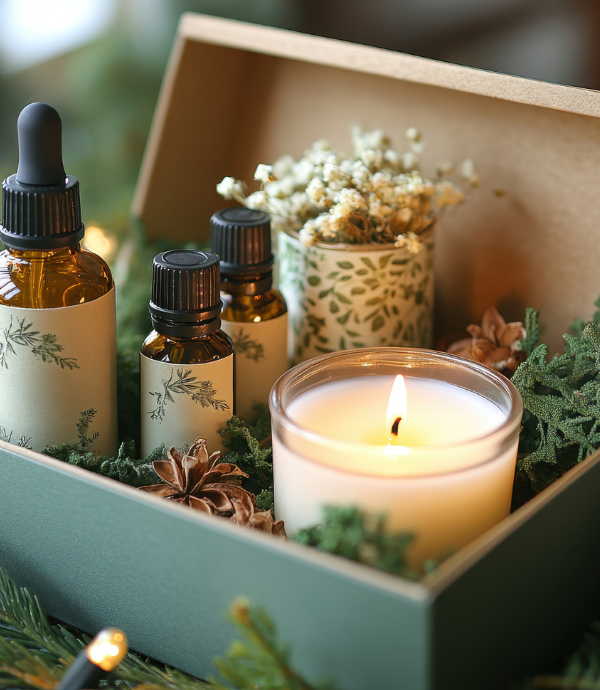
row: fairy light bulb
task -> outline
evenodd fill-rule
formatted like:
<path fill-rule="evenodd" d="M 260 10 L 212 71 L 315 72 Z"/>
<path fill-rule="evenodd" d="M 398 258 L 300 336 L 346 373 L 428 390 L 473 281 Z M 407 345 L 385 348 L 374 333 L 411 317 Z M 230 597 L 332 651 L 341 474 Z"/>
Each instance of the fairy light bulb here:
<path fill-rule="evenodd" d="M 125 634 L 120 630 L 113 628 L 109 628 L 98 633 L 91 642 L 80 654 L 67 670 L 56 690 L 77 690 L 98 688 L 98 682 L 109 673 L 114 671 L 127 654 L 128 646 Z"/>
<path fill-rule="evenodd" d="M 86 655 L 90 661 L 101 668 L 105 671 L 110 672 L 121 662 L 127 653 L 128 647 L 125 635 L 118 629 L 111 628 L 102 631 L 95 637 L 85 651 Z"/>

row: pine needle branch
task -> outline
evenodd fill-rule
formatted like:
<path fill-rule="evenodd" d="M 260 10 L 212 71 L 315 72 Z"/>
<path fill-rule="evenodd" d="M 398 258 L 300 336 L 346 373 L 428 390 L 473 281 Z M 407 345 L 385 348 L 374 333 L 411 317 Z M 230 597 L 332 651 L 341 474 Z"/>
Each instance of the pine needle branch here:
<path fill-rule="evenodd" d="M 241 598 L 234 601 L 228 616 L 241 634 L 243 641 L 235 641 L 224 657 L 215 660 L 215 665 L 225 680 L 239 690 L 254 690 L 259 687 L 268 690 L 335 690 L 335 686 L 328 682 L 312 685 L 293 669 L 289 661 L 290 649 L 278 643 L 275 624 L 262 609 L 251 605 L 247 600 Z M 217 680 L 211 679 L 215 690 L 228 690 L 228 686 L 224 685 Z"/>
<path fill-rule="evenodd" d="M 0 568 L 0 687 L 30 687 L 39 690 L 54 690 L 66 668 L 90 641 L 89 636 L 71 630 L 61 625 L 51 625 L 41 607 L 37 597 L 32 597 L 26 589 L 18 588 L 4 571 Z M 119 680 L 121 686 L 131 687 L 142 683 L 159 690 L 206 690 L 210 687 L 205 683 L 183 673 L 129 653 L 108 680 L 109 687 Z"/>

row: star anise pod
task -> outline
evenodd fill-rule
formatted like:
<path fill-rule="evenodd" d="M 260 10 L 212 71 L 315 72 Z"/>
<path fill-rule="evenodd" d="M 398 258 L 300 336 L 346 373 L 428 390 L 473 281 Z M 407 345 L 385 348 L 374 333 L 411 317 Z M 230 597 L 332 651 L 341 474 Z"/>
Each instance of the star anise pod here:
<path fill-rule="evenodd" d="M 469 325 L 466 330 L 471 334 L 471 338 L 465 338 L 454 343 L 448 347 L 448 352 L 479 362 L 500 372 L 510 378 L 519 365 L 525 360 L 527 354 L 519 349 L 519 344 L 526 335 L 522 322 L 512 322 L 507 324 L 503 318 L 495 308 L 489 308 L 484 313 L 481 326 L 477 325 Z"/>
<path fill-rule="evenodd" d="M 173 447 L 168 452 L 169 461 L 160 460 L 152 462 L 155 472 L 166 482 L 139 488 L 157 495 L 206 513 L 231 518 L 239 524 L 246 524 L 254 514 L 255 497 L 240 486 L 238 481 L 249 476 L 232 463 L 219 463 L 221 452 L 217 450 L 208 456 L 205 438 L 197 438 L 190 448 L 187 454 L 183 454 Z"/>

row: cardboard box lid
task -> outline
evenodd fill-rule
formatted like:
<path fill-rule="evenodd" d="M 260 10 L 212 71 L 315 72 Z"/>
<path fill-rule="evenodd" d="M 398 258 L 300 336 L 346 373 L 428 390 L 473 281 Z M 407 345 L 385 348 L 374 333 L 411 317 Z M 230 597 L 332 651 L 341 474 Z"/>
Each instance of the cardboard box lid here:
<path fill-rule="evenodd" d="M 439 162 L 474 159 L 483 183 L 460 208 L 452 209 L 442 218 L 437 232 L 436 305 L 438 332 L 455 332 L 480 319 L 483 309 L 496 304 L 508 320 L 522 320 L 525 306 L 541 308 L 546 340 L 552 349 L 562 349 L 562 336 L 576 314 L 589 319 L 600 287 L 597 269 L 600 251 L 596 233 L 600 218 L 597 190 L 600 186 L 600 93 L 487 72 L 367 47 L 188 13 L 182 19 L 160 96 L 132 208 L 151 236 L 207 242 L 211 213 L 227 204 L 215 193 L 215 186 L 226 174 L 251 182 L 257 163 L 269 163 L 286 152 L 298 157 L 316 139 L 327 138 L 337 149 L 350 150 L 350 126 L 384 129 L 398 149 L 403 150 L 403 134 L 408 126 L 418 126 L 426 143 L 422 169 L 430 177 Z"/>

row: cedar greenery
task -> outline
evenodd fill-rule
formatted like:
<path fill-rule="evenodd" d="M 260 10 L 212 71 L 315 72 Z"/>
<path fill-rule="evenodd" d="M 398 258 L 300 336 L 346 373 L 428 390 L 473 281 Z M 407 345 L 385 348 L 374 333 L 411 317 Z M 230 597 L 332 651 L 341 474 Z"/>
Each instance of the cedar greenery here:
<path fill-rule="evenodd" d="M 256 417 L 252 423 L 236 417 L 231 418 L 224 429 L 219 430 L 219 434 L 224 438 L 223 443 L 229 452 L 223 456 L 222 461 L 236 464 L 243 471 L 249 475 L 248 479 L 243 480 L 242 484 L 245 489 L 256 495 L 258 509 L 262 511 L 273 510 L 273 478 L 270 417 L 268 407 L 263 404 L 256 406 Z"/>
<path fill-rule="evenodd" d="M 386 518 L 382 515 L 370 515 L 352 506 L 340 507 L 328 506 L 323 509 L 323 519 L 321 523 L 301 530 L 293 537 L 293 541 L 333 554 L 406 578 L 414 580 L 420 579 L 421 575 L 408 567 L 406 560 L 406 551 L 414 539 L 414 535 L 407 533 L 389 534 L 385 529 Z M 432 569 L 430 563 L 425 569 Z"/>
<path fill-rule="evenodd" d="M 159 483 L 160 479 L 153 469 L 152 462 L 156 460 L 165 460 L 167 456 L 167 448 L 163 445 L 153 451 L 147 458 L 135 459 L 135 450 L 133 441 L 128 440 L 121 443 L 117 457 L 107 458 L 103 455 L 92 452 L 87 452 L 79 446 L 66 443 L 48 447 L 43 450 L 45 454 L 60 460 L 135 487 Z"/>
<path fill-rule="evenodd" d="M 528 479 L 534 491 L 541 491 L 566 471 L 597 449 L 600 445 L 600 327 L 593 321 L 584 327 L 580 335 L 565 334 L 565 352 L 548 360 L 548 347 L 544 344 L 538 345 L 516 371 L 512 380 L 523 398 L 524 414 L 520 442 L 518 465 L 520 473 Z M 538 312 L 528 310 L 527 347 L 532 347 L 539 334 L 537 322 Z"/>

